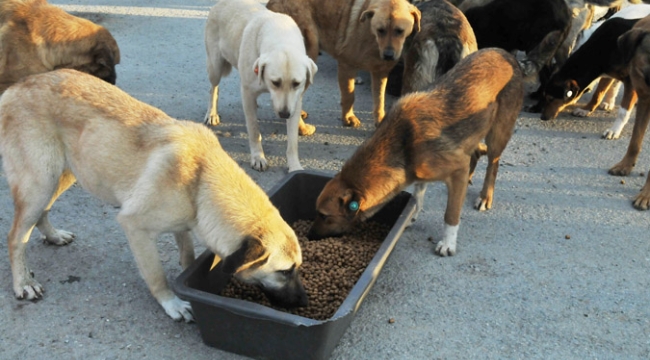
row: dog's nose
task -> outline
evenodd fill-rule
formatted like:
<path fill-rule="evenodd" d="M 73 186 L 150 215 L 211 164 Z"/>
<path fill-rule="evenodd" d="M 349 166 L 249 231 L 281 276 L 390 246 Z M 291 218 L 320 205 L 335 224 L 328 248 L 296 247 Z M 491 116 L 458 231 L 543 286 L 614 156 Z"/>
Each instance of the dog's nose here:
<path fill-rule="evenodd" d="M 540 117 L 541 120 L 545 121 L 549 120 L 549 117 L 543 113 L 542 113 Z"/>
<path fill-rule="evenodd" d="M 388 61 L 392 61 L 395 60 L 395 52 L 393 49 L 389 48 L 388 48 L 384 50 L 383 55 L 383 59 Z"/>
<path fill-rule="evenodd" d="M 286 119 L 290 117 L 290 112 L 287 110 L 285 109 L 281 111 L 278 114 L 281 118 Z"/>

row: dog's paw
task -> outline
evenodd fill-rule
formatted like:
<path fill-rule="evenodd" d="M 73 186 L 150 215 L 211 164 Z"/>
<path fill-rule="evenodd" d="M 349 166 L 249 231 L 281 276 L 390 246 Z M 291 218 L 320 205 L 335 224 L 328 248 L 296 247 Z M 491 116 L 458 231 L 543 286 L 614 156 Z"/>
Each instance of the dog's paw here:
<path fill-rule="evenodd" d="M 633 200 L 633 207 L 639 210 L 648 210 L 650 207 L 650 186 L 646 185 L 641 191 L 639 194 L 637 194 Z"/>
<path fill-rule="evenodd" d="M 300 136 L 309 136 L 314 134 L 316 130 L 316 127 L 313 125 L 304 123 L 299 125 L 299 130 L 298 132 Z"/>
<path fill-rule="evenodd" d="M 435 253 L 438 255 L 443 257 L 452 256 L 456 254 L 456 248 L 455 244 L 451 244 L 443 240 L 443 241 L 438 242 L 438 243 L 435 249 Z"/>
<path fill-rule="evenodd" d="M 32 277 L 34 276 L 30 274 L 27 279 L 23 279 L 23 280 L 14 285 L 14 289 L 15 295 L 17 299 L 26 300 L 36 300 L 41 298 L 44 292 L 43 286 L 37 281 Z"/>
<path fill-rule="evenodd" d="M 613 127 L 612 128 L 605 130 L 605 131 L 602 136 L 603 139 L 610 140 L 614 140 L 619 139 L 620 135 L 622 131 L 622 127 L 621 129 L 617 129 Z"/>
<path fill-rule="evenodd" d="M 634 167 L 635 164 L 629 162 L 624 159 L 623 160 L 615 165 L 611 168 L 610 168 L 608 172 L 610 175 L 621 176 L 625 176 L 629 175 Z"/>
<path fill-rule="evenodd" d="M 290 173 L 292 172 L 304 170 L 304 169 L 299 163 L 296 165 L 290 165 L 288 169 L 289 174 Z"/>
<path fill-rule="evenodd" d="M 301 111 L 301 119 L 303 120 L 307 119 L 309 115 L 306 111 L 302 110 Z"/>
<path fill-rule="evenodd" d="M 609 112 L 615 109 L 615 105 L 616 106 L 614 102 L 602 102 L 599 107 L 602 110 Z"/>
<path fill-rule="evenodd" d="M 572 111 L 572 115 L 578 117 L 585 117 L 589 116 L 591 112 L 587 110 L 581 108 L 577 108 Z"/>
<path fill-rule="evenodd" d="M 251 167 L 256 170 L 259 171 L 263 171 L 267 170 L 268 166 L 268 162 L 263 155 L 261 156 L 256 156 L 251 159 Z"/>
<path fill-rule="evenodd" d="M 343 119 L 343 126 L 348 127 L 352 127 L 356 128 L 361 126 L 361 122 L 360 121 L 356 116 L 352 115 L 350 115 Z"/>
<path fill-rule="evenodd" d="M 192 311 L 191 304 L 178 298 L 175 296 L 171 299 L 162 301 L 160 304 L 169 316 L 176 321 L 180 321 L 182 320 L 188 323 L 194 321 Z"/>
<path fill-rule="evenodd" d="M 479 196 L 475 201 L 474 203 L 474 207 L 476 210 L 483 211 L 489 210 L 491 208 L 492 200 L 490 199 L 483 199 L 483 198 Z"/>
<path fill-rule="evenodd" d="M 208 112 L 204 120 L 204 124 L 210 126 L 217 126 L 220 122 L 220 118 L 218 114 L 210 114 L 210 112 Z"/>
<path fill-rule="evenodd" d="M 56 229 L 53 233 L 49 234 L 45 234 L 41 237 L 44 243 L 53 245 L 62 246 L 66 245 L 72 242 L 76 237 L 73 233 L 63 230 Z"/>

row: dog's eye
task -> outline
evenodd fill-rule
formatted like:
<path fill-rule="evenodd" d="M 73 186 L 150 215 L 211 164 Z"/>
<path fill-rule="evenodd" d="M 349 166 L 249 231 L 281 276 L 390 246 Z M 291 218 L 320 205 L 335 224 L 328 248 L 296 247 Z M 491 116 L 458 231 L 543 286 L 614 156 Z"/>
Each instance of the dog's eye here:
<path fill-rule="evenodd" d="M 294 89 L 299 87 L 300 86 L 300 82 L 294 81 L 292 84 L 292 85 Z"/>
<path fill-rule="evenodd" d="M 293 272 L 293 268 L 285 270 L 279 270 L 278 272 L 282 275 L 286 277 L 291 276 L 292 272 Z"/>
<path fill-rule="evenodd" d="M 394 30 L 395 35 L 400 36 L 404 33 L 404 30 L 402 29 L 398 29 L 400 28 Z"/>
<path fill-rule="evenodd" d="M 385 36 L 386 34 L 386 29 L 382 28 L 381 28 L 377 30 L 377 33 L 381 36 Z"/>
<path fill-rule="evenodd" d="M 273 86 L 278 87 L 278 89 L 281 85 L 281 80 L 274 80 L 276 81 L 272 81 Z"/>

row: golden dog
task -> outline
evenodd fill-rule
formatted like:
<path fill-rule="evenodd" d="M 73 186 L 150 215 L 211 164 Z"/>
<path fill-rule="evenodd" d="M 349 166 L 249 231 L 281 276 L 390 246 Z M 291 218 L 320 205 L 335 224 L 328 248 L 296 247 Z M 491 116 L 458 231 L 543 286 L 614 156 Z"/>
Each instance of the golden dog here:
<path fill-rule="evenodd" d="M 629 81 L 638 95 L 636 117 L 631 138 L 627 151 L 622 160 L 610 169 L 609 173 L 613 175 L 625 176 L 630 174 L 635 165 L 640 152 L 644 136 L 650 120 L 650 16 L 638 21 L 632 29 L 618 38 L 618 45 L 624 55 L 625 61 L 628 65 Z M 633 200 L 633 206 L 640 210 L 647 210 L 650 206 L 650 171 L 645 184 Z"/>
<path fill-rule="evenodd" d="M 474 205 L 475 209 L 486 210 L 492 207 L 495 181 L 500 157 L 510 138 L 523 101 L 524 89 L 521 69 L 512 55 L 500 49 L 484 49 L 469 55 L 439 79 L 432 91 L 411 93 L 399 99 L 392 108 L 384 121 L 367 141 L 361 145 L 336 176 L 328 182 L 317 199 L 317 217 L 308 235 L 312 239 L 339 235 L 347 231 L 357 222 L 369 218 L 397 194 L 411 184 L 415 185 L 414 195 L 417 201 L 417 212 L 422 209 L 427 182 L 444 181 L 448 189 L 447 207 L 444 218 L 445 232 L 443 240 L 437 244 L 436 253 L 445 256 L 455 254 L 457 234 L 468 182 L 472 175 L 479 155 L 487 152 L 488 162 L 483 188 Z M 487 146 L 480 143 L 483 138 Z"/>
<path fill-rule="evenodd" d="M 120 53 L 117 43 L 107 29 L 88 20 L 76 17 L 55 6 L 49 4 L 44 0 L 2 0 L 0 4 L 0 94 L 13 83 L 26 76 L 62 68 L 70 68 L 91 74 L 112 84 L 116 81 L 115 65 L 120 62 Z"/>
<path fill-rule="evenodd" d="M 302 32 L 309 57 L 316 61 L 320 49 L 326 52 L 338 61 L 338 79 L 341 96 L 342 121 L 344 126 L 359 127 L 360 122 L 353 112 L 355 77 L 358 70 L 367 70 L 371 74 L 373 105 L 373 115 L 376 125 L 384 119 L 385 112 L 384 107 L 386 82 L 389 72 L 396 64 L 401 55 L 405 39 L 414 31 L 419 31 L 421 14 L 417 8 L 405 0 L 358 0 L 348 1 L 294 0 L 270 0 L 266 6 L 270 10 L 290 15 L 295 20 Z"/>
<path fill-rule="evenodd" d="M 273 302 L 283 306 L 307 305 L 307 298 L 298 273 L 302 258 L 297 237 L 262 190 L 221 148 L 217 138 L 207 127 L 193 122 L 174 120 L 158 109 L 138 101 L 116 87 L 89 75 L 73 70 L 64 69 L 27 77 L 8 89 L 0 99 L 0 146 L 5 174 L 14 199 L 15 215 L 8 237 L 8 245 L 15 295 L 23 300 L 42 297 L 43 288 L 30 273 L 25 254 L 27 242 L 34 227 L 38 228 L 47 242 L 63 246 L 74 239 L 73 233 L 53 228 L 47 214 L 56 198 L 76 181 L 86 190 L 102 200 L 121 208 L 116 218 L 124 230 L 138 267 L 151 292 L 169 316 L 176 320 L 192 320 L 190 304 L 179 299 L 168 286 L 155 243 L 161 233 L 173 233 L 180 250 L 180 263 L 184 269 L 195 259 L 191 231 L 212 251 L 223 260 L 223 270 L 246 282 L 260 285 Z"/>

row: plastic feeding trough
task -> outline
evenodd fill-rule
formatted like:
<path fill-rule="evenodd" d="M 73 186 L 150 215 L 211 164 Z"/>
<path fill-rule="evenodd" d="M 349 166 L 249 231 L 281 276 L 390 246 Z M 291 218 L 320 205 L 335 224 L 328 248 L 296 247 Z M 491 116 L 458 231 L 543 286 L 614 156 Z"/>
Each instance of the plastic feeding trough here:
<path fill-rule="evenodd" d="M 211 272 L 214 256 L 209 250 L 205 252 L 177 278 L 173 286 L 178 295 L 191 303 L 195 319 L 204 342 L 210 346 L 255 358 L 272 359 L 327 359 L 349 326 L 357 310 L 379 275 L 380 271 L 415 211 L 415 200 L 408 192 L 402 192 L 370 220 L 390 226 L 390 230 L 372 259 L 332 317 L 324 320 L 317 320 L 293 314 L 248 301 L 218 295 L 228 284 L 231 277 L 217 270 L 219 265 Z M 283 218 L 290 224 L 300 220 L 313 220 L 316 215 L 315 206 L 317 197 L 331 176 L 313 171 L 299 171 L 286 175 L 269 193 L 271 201 L 279 210 Z"/>

